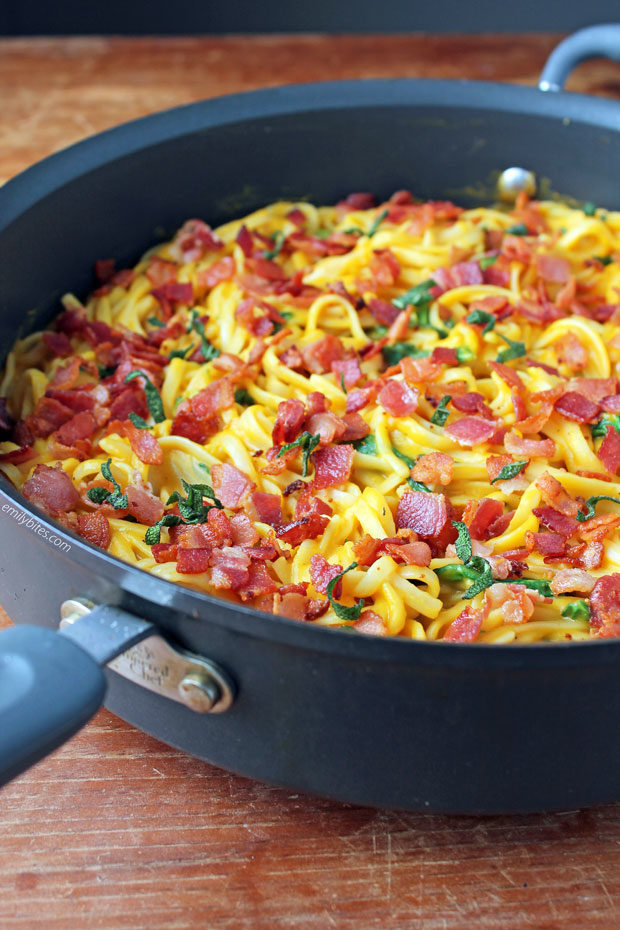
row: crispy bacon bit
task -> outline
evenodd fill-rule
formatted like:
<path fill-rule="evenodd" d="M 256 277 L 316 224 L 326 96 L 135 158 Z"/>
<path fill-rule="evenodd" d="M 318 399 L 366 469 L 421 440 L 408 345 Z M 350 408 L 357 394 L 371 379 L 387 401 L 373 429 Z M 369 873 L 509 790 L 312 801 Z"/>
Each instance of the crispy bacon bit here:
<path fill-rule="evenodd" d="M 23 484 L 22 494 L 36 506 L 53 516 L 64 513 L 75 508 L 79 501 L 79 496 L 68 474 L 60 467 L 50 467 L 42 464 L 36 466 L 32 476 Z"/>
<path fill-rule="evenodd" d="M 209 418 L 233 406 L 234 402 L 234 396 L 233 383 L 227 375 L 212 382 L 205 388 L 192 397 L 190 401 L 191 409 L 195 416 L 201 419 Z"/>
<path fill-rule="evenodd" d="M 444 364 L 452 366 L 456 366 L 458 363 L 458 357 L 456 349 L 444 347 L 435 347 L 431 355 L 431 361 L 440 364 Z"/>
<path fill-rule="evenodd" d="M 581 423 L 593 422 L 597 417 L 599 413 L 599 405 L 581 394 L 576 392 L 568 392 L 562 395 L 555 403 L 555 409 L 564 417 L 573 421 Z"/>
<path fill-rule="evenodd" d="M 324 557 L 319 554 L 314 554 L 310 561 L 310 578 L 315 589 L 318 593 L 325 594 L 329 583 L 338 575 L 342 572 L 342 565 L 330 565 Z M 340 598 L 342 591 L 342 583 L 340 579 L 334 587 L 333 594 L 336 599 Z"/>
<path fill-rule="evenodd" d="M 553 349 L 559 364 L 564 365 L 571 371 L 579 371 L 585 369 L 588 363 L 588 352 L 581 342 L 578 337 L 571 332 L 567 332 L 557 339 L 553 344 Z"/>
<path fill-rule="evenodd" d="M 575 592 L 589 594 L 595 586 L 595 579 L 588 572 L 578 569 L 562 569 L 556 573 L 550 584 L 552 590 L 555 595 L 562 594 L 568 592 Z"/>
<path fill-rule="evenodd" d="M 33 458 L 36 454 L 31 446 L 25 445 L 6 452 L 0 453 L 0 464 L 22 464 Z"/>
<path fill-rule="evenodd" d="M 260 491 L 254 491 L 251 495 L 251 500 L 256 513 L 256 519 L 261 522 L 266 523 L 274 527 L 279 527 L 282 521 L 282 510 L 281 499 L 279 495 L 269 493 Z"/>
<path fill-rule="evenodd" d="M 333 361 L 331 367 L 336 377 L 337 384 L 339 385 L 343 382 L 347 391 L 357 383 L 362 377 L 362 373 L 357 356 L 353 358 Z"/>
<path fill-rule="evenodd" d="M 57 433 L 60 442 L 68 446 L 73 445 L 76 441 L 91 437 L 95 431 L 96 427 L 96 423 L 93 415 L 89 412 L 85 411 L 76 414 L 69 420 L 60 427 Z"/>
<path fill-rule="evenodd" d="M 600 406 L 603 411 L 611 413 L 620 413 L 620 395 L 615 394 L 603 397 L 600 402 Z"/>
<path fill-rule="evenodd" d="M 347 396 L 346 407 L 347 413 L 352 412 L 356 412 L 373 402 L 376 396 L 378 388 L 378 383 L 373 383 L 360 389 L 350 392 Z"/>
<path fill-rule="evenodd" d="M 357 632 L 368 635 L 383 636 L 387 635 L 388 631 L 384 621 L 377 613 L 371 610 L 364 610 L 358 619 L 353 625 Z"/>
<path fill-rule="evenodd" d="M 606 434 L 598 450 L 597 455 L 604 466 L 610 474 L 616 474 L 620 465 L 620 436 L 612 425 L 608 425 Z"/>
<path fill-rule="evenodd" d="M 210 564 L 211 548 L 179 548 L 177 554 L 177 571 L 182 574 L 200 574 L 206 572 Z M 230 584 L 226 585 L 216 585 L 216 587 L 230 587 Z"/>
<path fill-rule="evenodd" d="M 448 543 L 454 542 L 457 537 L 457 532 L 451 522 L 453 511 L 451 503 L 443 494 L 412 491 L 407 491 L 402 497 L 398 504 L 396 516 L 396 525 L 398 529 L 411 529 L 424 539 L 428 541 L 433 552 L 442 551 Z"/>
<path fill-rule="evenodd" d="M 306 368 L 311 372 L 319 374 L 325 373 L 331 370 L 333 363 L 342 359 L 345 354 L 345 349 L 341 341 L 335 336 L 329 334 L 301 348 L 301 352 Z"/>
<path fill-rule="evenodd" d="M 162 464 L 163 460 L 163 450 L 156 437 L 147 429 L 140 429 L 134 426 L 130 421 L 123 425 L 123 430 L 129 441 L 132 449 L 140 460 L 145 464 L 158 465 Z"/>
<path fill-rule="evenodd" d="M 525 535 L 525 542 L 528 549 L 532 551 L 536 550 L 545 557 L 552 558 L 558 558 L 562 556 L 566 549 L 566 537 L 554 532 L 538 533 L 528 531 Z"/>
<path fill-rule="evenodd" d="M 402 417 L 407 416 L 414 412 L 417 407 L 419 395 L 418 389 L 413 388 L 405 381 L 396 381 L 389 378 L 379 392 L 378 399 L 381 404 L 387 412 L 396 417 Z"/>
<path fill-rule="evenodd" d="M 620 635 L 620 574 L 612 573 L 599 578 L 592 589 L 589 602 L 590 606 L 590 625 L 596 630 L 596 634 L 601 637 L 610 637 Z"/>
<path fill-rule="evenodd" d="M 565 538 L 568 538 L 576 533 L 580 525 L 575 519 L 564 514 L 550 506 L 533 508 L 532 512 L 539 520 L 539 522 L 549 530 L 560 535 Z"/>
<path fill-rule="evenodd" d="M 249 571 L 251 560 L 247 552 L 237 546 L 228 546 L 213 551 L 210 558 L 210 564 L 212 568 L 211 579 L 214 587 L 238 591 L 249 579 Z"/>
<path fill-rule="evenodd" d="M 411 476 L 416 480 L 428 484 L 434 484 L 439 483 L 445 486 L 450 484 L 453 477 L 454 461 L 452 456 L 439 452 L 428 453 L 421 455 L 411 471 Z"/>
<path fill-rule="evenodd" d="M 161 543 L 152 545 L 151 550 L 154 558 L 157 563 L 176 562 L 178 557 L 178 549 L 176 543 Z"/>
<path fill-rule="evenodd" d="M 273 444 L 277 446 L 294 441 L 299 435 L 303 429 L 306 417 L 306 411 L 303 403 L 297 399 L 283 400 L 278 406 L 276 417 L 272 433 Z"/>
<path fill-rule="evenodd" d="M 582 394 L 594 402 L 599 403 L 609 395 L 615 395 L 618 384 L 617 379 L 613 378 L 572 378 L 568 384 L 568 390 Z"/>
<path fill-rule="evenodd" d="M 538 592 L 517 584 L 494 584 L 487 590 L 485 598 L 490 609 L 501 607 L 502 618 L 506 624 L 521 624 L 527 622 L 533 614 L 535 603 L 540 600 Z"/>
<path fill-rule="evenodd" d="M 151 526 L 162 518 L 164 513 L 164 506 L 159 498 L 158 498 L 140 483 L 135 482 L 128 485 L 125 491 L 128 503 L 128 512 L 144 525 Z"/>
<path fill-rule="evenodd" d="M 503 363 L 495 361 L 490 361 L 489 365 L 497 374 L 509 387 L 524 391 L 525 387 L 518 373 L 509 366 Z"/>
<path fill-rule="evenodd" d="M 469 528 L 472 539 L 485 540 L 497 534 L 493 532 L 495 522 L 503 515 L 504 507 L 501 501 L 490 498 L 483 498 L 478 501 L 470 500 L 463 515 L 463 520 Z"/>
<path fill-rule="evenodd" d="M 412 358 L 407 356 L 401 360 L 400 365 L 401 370 L 406 381 L 410 383 L 422 383 L 434 380 L 441 372 L 441 365 L 430 358 L 432 357 Z"/>
<path fill-rule="evenodd" d="M 192 303 L 194 299 L 193 285 L 190 283 L 179 283 L 175 281 L 161 285 L 150 292 L 160 304 L 165 305 L 166 303 L 187 305 Z"/>
<path fill-rule="evenodd" d="M 180 405 L 174 418 L 171 428 L 171 434 L 182 436 L 200 444 L 204 443 L 209 437 L 216 433 L 219 427 L 219 421 L 217 416 L 199 418 L 191 411 L 190 402 L 186 401 Z"/>
<path fill-rule="evenodd" d="M 452 622 L 444 634 L 443 640 L 447 642 L 472 642 L 476 640 L 481 629 L 482 624 L 488 615 L 489 611 L 488 605 L 477 609 L 470 606 L 460 613 Z"/>
<path fill-rule="evenodd" d="M 245 474 L 234 466 L 224 463 L 211 466 L 212 485 L 216 495 L 226 507 L 234 509 L 240 506 L 243 498 L 247 496 L 255 487 L 255 483 Z"/>
<path fill-rule="evenodd" d="M 287 497 L 299 490 L 306 487 L 306 483 L 301 479 L 296 479 L 288 485 L 282 492 L 283 496 Z"/>
<path fill-rule="evenodd" d="M 541 490 L 544 502 L 570 517 L 575 518 L 579 510 L 578 504 L 566 491 L 560 482 L 554 477 L 547 472 L 545 472 L 537 478 L 536 483 L 537 487 Z"/>
<path fill-rule="evenodd" d="M 514 432 L 508 432 L 504 439 L 506 451 L 512 455 L 524 455 L 552 459 L 556 450 L 555 443 L 552 439 L 536 440 L 522 438 Z"/>
<path fill-rule="evenodd" d="M 218 284 L 224 281 L 228 281 L 232 279 L 235 273 L 236 267 L 232 256 L 227 256 L 215 262 L 206 269 L 199 272 L 197 276 L 197 285 L 199 289 L 209 289 L 213 288 Z"/>
<path fill-rule="evenodd" d="M 482 284 L 484 280 L 483 275 L 478 262 L 473 261 L 454 264 L 450 267 L 444 267 L 435 269 L 432 274 L 432 278 L 436 282 L 437 286 L 431 289 L 431 294 L 436 298 L 440 296 L 445 292 L 460 286 Z"/>
<path fill-rule="evenodd" d="M 493 419 L 493 413 L 486 403 L 483 395 L 477 392 L 466 392 L 466 393 L 452 397 L 451 404 L 455 409 L 462 413 L 469 414 L 478 414 L 487 419 Z"/>
<path fill-rule="evenodd" d="M 200 259 L 206 252 L 220 249 L 223 244 L 215 235 L 210 226 L 200 219 L 189 219 L 178 231 L 170 248 L 170 252 L 177 261 L 190 262 Z"/>
<path fill-rule="evenodd" d="M 476 417 L 466 416 L 445 427 L 444 432 L 462 446 L 474 446 L 489 441 L 494 434 L 496 429 L 495 422 Z"/>
<path fill-rule="evenodd" d="M 384 551 L 393 558 L 396 562 L 403 563 L 407 565 L 415 565 L 425 567 L 429 567 L 432 557 L 431 547 L 425 542 L 421 540 L 406 542 L 402 539 L 398 539 L 397 543 L 390 540 L 384 541 Z"/>
<path fill-rule="evenodd" d="M 90 543 L 104 549 L 107 549 L 111 540 L 111 532 L 108 519 L 103 513 L 94 512 L 96 513 L 78 514 L 77 519 L 77 527 L 78 533 Z"/>
<path fill-rule="evenodd" d="M 248 579 L 240 586 L 236 590 L 237 594 L 244 600 L 250 600 L 270 594 L 276 593 L 277 585 L 270 575 L 265 565 L 261 562 L 252 561 L 249 566 L 248 573 Z"/>
<path fill-rule="evenodd" d="M 345 427 L 343 421 L 332 412 L 327 411 L 315 414 L 310 417 L 307 422 L 307 428 L 311 435 L 320 435 L 320 445 L 326 445 L 336 440 L 342 439 L 345 431 Z"/>
<path fill-rule="evenodd" d="M 370 428 L 360 415 L 356 413 L 345 413 L 342 419 L 345 427 L 345 431 L 340 438 L 340 442 L 354 442 L 367 436 L 370 432 Z"/>
<path fill-rule="evenodd" d="M 566 258 L 543 253 L 537 253 L 535 257 L 535 265 L 539 275 L 545 281 L 556 283 L 566 283 L 571 278 L 571 267 L 569 262 Z"/>
<path fill-rule="evenodd" d="M 43 332 L 43 341 L 51 353 L 58 357 L 66 357 L 71 355 L 73 350 L 70 342 L 66 334 L 49 331 Z"/>
<path fill-rule="evenodd" d="M 313 484 L 315 489 L 322 489 L 344 483 L 349 478 L 353 462 L 354 450 L 350 445 L 328 446 L 313 453 L 312 458 L 315 469 Z"/>
<path fill-rule="evenodd" d="M 379 325 L 387 326 L 391 326 L 395 321 L 399 315 L 400 311 L 394 304 L 375 298 L 370 298 L 367 302 L 368 308 L 373 317 Z"/>
<path fill-rule="evenodd" d="M 51 387 L 61 390 L 67 390 L 74 387 L 79 377 L 82 360 L 79 356 L 74 356 L 67 364 L 57 369 L 50 383 Z"/>
<path fill-rule="evenodd" d="M 488 475 L 490 482 L 494 481 L 505 466 L 511 464 L 513 460 L 510 456 L 504 455 L 498 455 L 496 456 L 489 456 L 485 462 Z"/>

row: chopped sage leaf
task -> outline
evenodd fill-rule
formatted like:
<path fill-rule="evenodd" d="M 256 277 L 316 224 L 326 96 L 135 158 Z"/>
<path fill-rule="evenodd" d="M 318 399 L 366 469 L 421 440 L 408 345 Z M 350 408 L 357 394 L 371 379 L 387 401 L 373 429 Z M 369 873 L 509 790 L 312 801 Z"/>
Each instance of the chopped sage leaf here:
<path fill-rule="evenodd" d="M 284 233 L 279 229 L 272 237 L 274 245 L 272 249 L 263 252 L 263 257 L 268 260 L 273 260 L 278 256 L 283 246 L 285 239 Z"/>
<path fill-rule="evenodd" d="M 482 331 L 482 335 L 484 335 L 488 332 L 492 331 L 497 321 L 497 319 L 495 315 L 476 308 L 466 317 L 466 322 L 473 325 L 479 325 L 484 324 Z"/>
<path fill-rule="evenodd" d="M 173 514 L 166 514 L 158 521 L 153 525 L 148 528 L 145 534 L 144 541 L 151 546 L 160 543 L 162 527 L 166 527 L 178 525 L 183 522 L 180 516 Z"/>
<path fill-rule="evenodd" d="M 431 417 L 430 422 L 435 425 L 444 426 L 450 412 L 447 408 L 447 406 L 451 400 L 451 395 L 443 395 L 438 406 Z"/>
<path fill-rule="evenodd" d="M 131 421 L 133 425 L 140 429 L 149 428 L 147 423 L 145 419 L 131 410 L 128 415 L 129 420 Z"/>
<path fill-rule="evenodd" d="M 99 378 L 102 380 L 113 375 L 116 370 L 116 366 L 106 366 L 98 365 L 98 370 Z"/>
<path fill-rule="evenodd" d="M 336 615 L 340 619 L 348 621 L 352 621 L 357 620 L 360 616 L 363 605 L 363 601 L 359 600 L 352 606 L 348 606 L 341 604 L 334 599 L 333 592 L 334 588 L 338 581 L 348 572 L 356 568 L 358 563 L 354 562 L 333 578 L 328 584 L 325 592 Z"/>
<path fill-rule="evenodd" d="M 523 342 L 514 341 L 505 336 L 498 334 L 507 344 L 508 348 L 500 351 L 497 357 L 497 361 L 501 363 L 524 356 L 526 353 L 526 348 Z"/>
<path fill-rule="evenodd" d="M 504 230 L 505 233 L 520 236 L 525 236 L 529 234 L 528 229 L 526 225 L 522 223 L 518 223 L 511 226 Z"/>
<path fill-rule="evenodd" d="M 412 305 L 418 307 L 432 302 L 433 298 L 429 290 L 437 286 L 436 282 L 431 278 L 416 285 L 401 295 L 392 300 L 393 305 L 400 309 L 406 309 L 406 307 Z"/>
<path fill-rule="evenodd" d="M 378 451 L 376 439 L 373 434 L 369 434 L 369 435 L 352 443 L 353 447 L 359 452 L 368 455 L 378 456 Z"/>
<path fill-rule="evenodd" d="M 472 558 L 473 553 L 470 533 L 466 524 L 461 521 L 451 521 L 453 526 L 457 529 L 458 537 L 455 543 L 456 554 L 461 560 L 465 564 L 469 563 Z"/>
<path fill-rule="evenodd" d="M 456 349 L 457 355 L 457 360 L 460 364 L 468 362 L 472 360 L 476 357 L 473 350 L 466 346 L 461 346 Z"/>
<path fill-rule="evenodd" d="M 493 255 L 487 256 L 482 257 L 479 261 L 479 265 L 481 270 L 485 270 L 496 262 L 499 256 L 497 255 Z"/>
<path fill-rule="evenodd" d="M 382 354 L 387 365 L 390 366 L 398 364 L 404 357 L 421 358 L 426 357 L 430 354 L 428 351 L 422 350 L 410 343 L 401 343 L 397 342 L 390 346 L 384 346 L 382 349 Z"/>
<path fill-rule="evenodd" d="M 154 316 L 147 317 L 147 323 L 155 327 L 160 328 L 164 328 L 166 324 L 158 318 Z"/>
<path fill-rule="evenodd" d="M 585 501 L 586 511 L 578 511 L 576 517 L 579 522 L 584 522 L 594 517 L 596 504 L 600 501 L 604 500 L 617 503 L 620 503 L 620 498 L 604 495 L 600 495 L 596 496 L 592 496 Z"/>
<path fill-rule="evenodd" d="M 278 458 L 287 452 L 299 448 L 302 452 L 302 477 L 306 477 L 308 473 L 308 463 L 310 455 L 318 445 L 321 439 L 320 434 L 311 435 L 308 431 L 304 431 L 297 439 L 290 443 L 285 444 L 281 447 L 276 456 Z"/>
<path fill-rule="evenodd" d="M 141 370 L 133 370 L 124 378 L 124 384 L 136 378 L 140 377 L 144 379 L 144 384 L 143 388 L 146 396 L 147 405 L 150 413 L 155 423 L 163 422 L 166 419 L 160 394 L 147 375 Z"/>
<path fill-rule="evenodd" d="M 566 605 L 562 611 L 561 615 L 570 619 L 590 621 L 590 608 L 588 603 L 583 598 Z"/>
<path fill-rule="evenodd" d="M 383 221 L 387 216 L 389 211 L 386 207 L 375 219 L 369 229 L 367 234 L 369 238 L 373 236 L 377 231 L 378 228 Z"/>
<path fill-rule="evenodd" d="M 245 388 L 241 388 L 234 391 L 234 398 L 235 402 L 243 406 L 252 406 L 256 403 L 251 394 Z"/>
<path fill-rule="evenodd" d="M 413 468 L 416 463 L 417 458 L 412 458 L 408 456 L 404 453 L 400 451 L 394 446 L 392 446 L 392 451 L 394 455 L 405 463 L 409 468 Z"/>
<path fill-rule="evenodd" d="M 411 489 L 415 491 L 427 493 L 431 493 L 430 488 L 424 483 L 416 480 L 410 477 L 407 478 L 407 483 Z"/>
<path fill-rule="evenodd" d="M 204 324 L 200 317 L 198 310 L 192 309 L 191 311 L 190 320 L 187 331 L 188 332 L 194 331 L 201 339 L 201 351 L 205 361 L 210 361 L 220 355 L 220 350 L 213 346 L 206 337 Z"/>
<path fill-rule="evenodd" d="M 588 216 L 594 216 L 596 212 L 597 207 L 593 202 L 589 201 L 584 203 L 582 208 L 585 215 Z"/>
<path fill-rule="evenodd" d="M 604 414 L 598 422 L 594 423 L 591 427 L 591 433 L 593 438 L 600 438 L 606 436 L 608 426 L 612 426 L 620 434 L 620 414 Z"/>
<path fill-rule="evenodd" d="M 609 255 L 604 256 L 594 256 L 598 262 L 604 266 L 606 266 L 612 263 L 614 259 Z"/>
<path fill-rule="evenodd" d="M 112 458 L 108 458 L 106 462 L 101 465 L 101 473 L 103 478 L 113 484 L 114 490 L 112 491 L 102 487 L 95 487 L 88 490 L 87 495 L 90 500 L 98 504 L 107 503 L 115 509 L 126 509 L 128 506 L 127 496 L 122 493 L 120 486 L 112 474 L 110 466 Z"/>
<path fill-rule="evenodd" d="M 495 478 L 491 480 L 491 484 L 502 481 L 511 479 L 515 477 L 529 464 L 529 460 L 521 460 L 519 461 L 512 462 L 503 466 Z"/>

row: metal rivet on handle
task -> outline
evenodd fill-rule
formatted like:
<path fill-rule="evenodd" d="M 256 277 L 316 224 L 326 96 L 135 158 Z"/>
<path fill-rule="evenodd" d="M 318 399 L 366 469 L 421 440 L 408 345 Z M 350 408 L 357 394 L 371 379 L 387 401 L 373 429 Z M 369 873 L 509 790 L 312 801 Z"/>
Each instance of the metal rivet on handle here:
<path fill-rule="evenodd" d="M 503 201 L 508 202 L 514 202 L 519 194 L 524 190 L 530 197 L 536 193 L 537 183 L 534 173 L 525 169 L 518 167 L 511 167 L 504 170 L 500 175 L 497 182 L 497 190 L 499 198 Z"/>
<path fill-rule="evenodd" d="M 199 712 L 209 712 L 218 703 L 222 695 L 221 689 L 217 681 L 206 670 L 196 670 L 186 674 L 178 685 L 178 690 L 184 703 L 193 710 Z"/>

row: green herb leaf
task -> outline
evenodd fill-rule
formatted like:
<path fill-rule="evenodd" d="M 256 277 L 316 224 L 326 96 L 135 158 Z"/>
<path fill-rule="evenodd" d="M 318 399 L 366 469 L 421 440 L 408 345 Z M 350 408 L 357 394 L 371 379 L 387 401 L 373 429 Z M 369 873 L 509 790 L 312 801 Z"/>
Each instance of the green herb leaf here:
<path fill-rule="evenodd" d="M 378 228 L 383 221 L 387 216 L 389 211 L 386 207 L 375 219 L 369 229 L 367 234 L 369 238 L 373 236 L 376 232 Z"/>
<path fill-rule="evenodd" d="M 355 561 L 332 579 L 328 584 L 325 592 L 336 615 L 340 619 L 348 621 L 352 621 L 357 620 L 360 616 L 363 605 L 363 601 L 359 600 L 352 606 L 343 605 L 334 599 L 333 592 L 335 585 L 346 573 L 358 567 Z"/>
<path fill-rule="evenodd" d="M 466 317 L 466 322 L 473 325 L 485 324 L 481 334 L 484 335 L 488 332 L 492 331 L 497 321 L 497 319 L 495 315 L 476 308 Z"/>
<path fill-rule="evenodd" d="M 256 403 L 251 394 L 244 388 L 239 388 L 234 393 L 234 398 L 235 402 L 243 406 L 252 406 Z"/>
<path fill-rule="evenodd" d="M 166 514 L 156 523 L 147 529 L 144 540 L 148 545 L 154 545 L 159 543 L 161 538 L 161 531 L 162 527 L 174 526 L 183 523 L 182 519 L 177 515 L 173 514 Z"/>
<path fill-rule="evenodd" d="M 129 420 L 133 423 L 133 425 L 140 429 L 149 428 L 146 420 L 131 410 L 128 415 Z"/>
<path fill-rule="evenodd" d="M 106 366 L 98 365 L 98 370 L 99 378 L 102 380 L 113 375 L 116 370 L 116 366 Z"/>
<path fill-rule="evenodd" d="M 508 348 L 500 351 L 497 357 L 497 361 L 501 363 L 524 356 L 526 353 L 526 348 L 524 343 L 511 340 L 508 337 L 498 334 L 508 345 Z"/>
<path fill-rule="evenodd" d="M 577 620 L 585 620 L 589 622 L 590 618 L 590 608 L 588 603 L 585 600 L 579 599 L 565 606 L 561 614 L 564 617 Z"/>
<path fill-rule="evenodd" d="M 191 484 L 182 479 L 185 497 L 178 491 L 173 492 L 166 502 L 167 507 L 176 502 L 183 522 L 190 524 L 204 523 L 207 518 L 209 510 L 214 508 L 223 509 L 223 504 L 215 495 L 213 489 L 210 485 L 201 483 Z M 204 504 L 204 498 L 208 499 L 213 502 Z"/>
<path fill-rule="evenodd" d="M 427 493 L 431 493 L 429 487 L 425 484 L 410 477 L 407 478 L 407 483 L 411 489 L 415 491 Z"/>
<path fill-rule="evenodd" d="M 405 357 L 419 358 L 426 357 L 430 354 L 428 351 L 422 350 L 413 344 L 397 342 L 390 346 L 384 346 L 382 350 L 383 358 L 388 366 L 396 365 Z"/>
<path fill-rule="evenodd" d="M 101 473 L 103 478 L 113 484 L 114 490 L 112 491 L 102 487 L 97 487 L 90 489 L 87 493 L 88 498 L 95 503 L 100 504 L 106 502 L 115 509 L 126 509 L 128 506 L 128 501 L 126 496 L 122 494 L 121 487 L 113 476 L 110 467 L 112 458 L 108 458 L 106 462 L 101 465 Z"/>
<path fill-rule="evenodd" d="M 520 236 L 525 236 L 529 234 L 529 231 L 526 225 L 522 223 L 518 223 L 511 226 L 504 230 L 505 233 Z"/>
<path fill-rule="evenodd" d="M 477 580 L 480 574 L 474 569 L 459 563 L 452 563 L 439 567 L 435 569 L 435 573 L 439 576 L 441 581 L 452 583 L 458 582 L 464 579 Z"/>
<path fill-rule="evenodd" d="M 613 261 L 612 257 L 609 255 L 605 255 L 607 256 L 594 256 L 598 262 L 604 266 L 606 266 L 612 263 Z"/>
<path fill-rule="evenodd" d="M 458 363 L 461 364 L 471 361 L 476 357 L 474 352 L 469 348 L 465 346 L 461 346 L 456 349 Z"/>
<path fill-rule="evenodd" d="M 598 438 L 605 437 L 607 432 L 607 427 L 612 426 L 620 435 L 620 414 L 604 414 L 599 421 L 591 425 L 591 433 L 593 438 Z"/>
<path fill-rule="evenodd" d="M 177 349 L 173 350 L 169 353 L 168 357 L 170 361 L 175 358 L 185 359 L 189 354 L 193 352 L 195 347 L 191 345 L 183 349 Z"/>
<path fill-rule="evenodd" d="M 495 483 L 499 481 L 508 480 L 515 477 L 529 464 L 529 460 L 522 460 L 516 461 L 503 466 L 497 476 L 491 480 L 491 484 Z"/>
<path fill-rule="evenodd" d="M 594 517 L 595 515 L 595 509 L 596 505 L 599 501 L 606 500 L 611 502 L 620 503 L 620 498 L 604 495 L 600 495 L 596 496 L 592 496 L 585 501 L 586 512 L 578 511 L 576 517 L 579 522 L 584 522 Z"/>
<path fill-rule="evenodd" d="M 378 451 L 376 439 L 373 434 L 369 434 L 369 435 L 352 443 L 353 447 L 359 452 L 368 455 L 378 456 Z"/>
<path fill-rule="evenodd" d="M 311 435 L 308 431 L 304 431 L 297 439 L 290 443 L 284 444 L 278 452 L 276 456 L 278 458 L 288 451 L 298 448 L 302 451 L 302 477 L 306 477 L 308 472 L 308 461 L 310 455 L 318 445 L 320 441 L 320 434 Z"/>
<path fill-rule="evenodd" d="M 451 401 L 451 395 L 443 395 L 438 406 L 431 417 L 430 422 L 435 425 L 444 426 L 450 412 L 447 408 L 448 403 Z"/>
<path fill-rule="evenodd" d="M 584 203 L 582 208 L 585 215 L 588 216 L 594 216 L 596 212 L 597 206 L 592 202 L 589 201 Z"/>
<path fill-rule="evenodd" d="M 268 260 L 273 260 L 278 256 L 284 244 L 285 238 L 283 231 L 279 230 L 272 236 L 274 247 L 270 250 L 263 252 L 263 257 Z"/>
<path fill-rule="evenodd" d="M 517 578 L 508 578 L 506 579 L 494 579 L 501 582 L 499 583 L 514 584 L 518 584 L 537 591 L 544 597 L 555 597 L 548 581 L 541 579 Z"/>
<path fill-rule="evenodd" d="M 155 423 L 163 422 L 166 419 L 161 398 L 157 389 L 146 374 L 141 370 L 133 370 L 124 378 L 124 384 L 136 378 L 140 377 L 144 379 L 144 390 L 149 411 Z"/>
<path fill-rule="evenodd" d="M 493 584 L 495 580 L 493 577 L 490 564 L 484 559 L 478 556 L 474 556 L 469 562 L 467 567 L 472 568 L 478 573 L 478 577 L 474 581 L 472 585 L 462 595 L 463 599 L 471 599 L 483 590 Z"/>
<path fill-rule="evenodd" d="M 470 532 L 466 524 L 461 521 L 451 521 L 453 526 L 457 529 L 458 537 L 455 543 L 455 547 L 457 555 L 464 564 L 468 564 L 472 558 L 473 553 L 472 548 Z"/>
<path fill-rule="evenodd" d="M 188 326 L 187 332 L 193 331 L 201 338 L 201 351 L 205 361 L 210 361 L 220 355 L 220 350 L 213 346 L 206 337 L 204 324 L 200 317 L 198 310 L 192 308 L 190 318 L 190 322 Z"/>
<path fill-rule="evenodd" d="M 429 293 L 430 289 L 437 286 L 436 282 L 432 278 L 424 281 L 413 287 L 401 295 L 392 300 L 393 305 L 402 310 L 411 305 L 418 307 L 422 305 L 431 303 L 433 299 L 432 295 Z"/>
<path fill-rule="evenodd" d="M 378 341 L 386 335 L 388 331 L 388 327 L 384 325 L 377 325 L 368 331 L 368 337 L 374 341 Z"/>
<path fill-rule="evenodd" d="M 160 328 L 164 328 L 166 324 L 158 318 L 154 316 L 147 317 L 147 323 L 155 327 Z"/>
<path fill-rule="evenodd" d="M 479 265 L 481 270 L 485 270 L 496 262 L 499 256 L 497 255 L 493 255 L 487 256 L 482 257 L 479 261 Z"/>
<path fill-rule="evenodd" d="M 345 395 L 349 393 L 348 392 L 345 385 L 344 376 L 344 371 L 342 371 L 341 374 L 340 378 L 340 382 L 342 390 Z"/>
<path fill-rule="evenodd" d="M 392 451 L 394 455 L 405 463 L 409 468 L 413 468 L 416 463 L 417 458 L 412 458 L 408 456 L 404 453 L 400 451 L 394 446 L 392 446 Z"/>

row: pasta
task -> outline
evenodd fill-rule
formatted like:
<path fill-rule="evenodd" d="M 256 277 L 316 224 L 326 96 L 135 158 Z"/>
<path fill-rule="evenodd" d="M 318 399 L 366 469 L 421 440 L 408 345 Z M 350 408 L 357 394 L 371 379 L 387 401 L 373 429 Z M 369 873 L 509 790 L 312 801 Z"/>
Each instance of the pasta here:
<path fill-rule="evenodd" d="M 115 270 L 112 260 L 96 262 L 97 286 L 84 304 L 68 293 L 53 327 L 20 340 L 9 354 L 0 383 L 0 469 L 31 503 L 112 555 L 171 582 L 308 623 L 421 640 L 499 643 L 578 640 L 620 635 L 620 392 L 620 213 L 519 196 L 512 211 L 485 207 L 464 210 L 449 202 L 418 202 L 402 190 L 378 206 L 368 194 L 353 194 L 333 207 L 279 202 L 213 230 L 201 220 L 188 220 L 171 241 L 148 252 L 134 269 Z"/>

